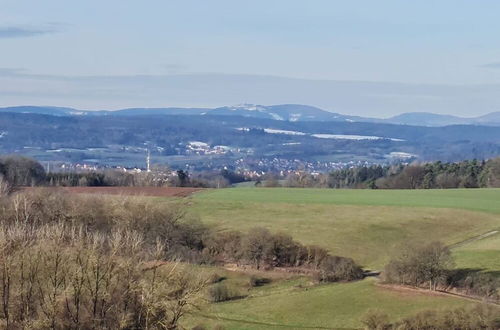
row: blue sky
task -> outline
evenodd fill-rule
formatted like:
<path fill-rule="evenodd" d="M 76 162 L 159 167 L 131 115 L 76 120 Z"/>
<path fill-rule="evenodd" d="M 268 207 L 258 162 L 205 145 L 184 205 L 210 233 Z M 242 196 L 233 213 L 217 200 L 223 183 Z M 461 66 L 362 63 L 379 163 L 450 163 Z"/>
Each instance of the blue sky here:
<path fill-rule="evenodd" d="M 265 98 L 259 87 L 247 83 L 240 75 L 254 75 L 264 80 L 258 84 L 266 84 L 265 75 L 300 79 L 307 90 L 307 80 L 341 82 L 353 84 L 360 82 L 410 84 L 413 88 L 438 86 L 437 91 L 447 88 L 469 88 L 467 93 L 456 98 L 466 97 L 472 107 L 477 97 L 482 101 L 473 109 L 459 109 L 442 94 L 415 92 L 404 102 L 404 92 L 395 86 L 393 93 L 384 92 L 375 110 L 368 111 L 369 103 L 350 106 L 348 100 L 337 102 L 328 95 L 303 97 L 307 103 L 340 112 L 365 115 L 386 116 L 410 110 L 431 111 L 469 116 L 498 110 L 500 77 L 500 1 L 486 0 L 395 1 L 275 0 L 260 1 L 192 0 L 99 0 L 72 1 L 64 0 L 0 0 L 0 106 L 33 103 L 92 108 L 115 108 L 131 106 L 216 106 L 235 102 L 294 102 L 298 98 L 290 92 L 290 101 L 286 98 L 286 90 L 275 90 L 281 97 L 272 99 L 273 88 Z M 183 75 L 197 85 L 210 74 L 216 76 L 233 75 L 231 82 L 241 89 L 225 100 L 222 86 L 216 99 L 202 98 L 195 90 L 189 95 L 190 83 L 183 87 L 184 98 L 162 98 L 162 83 L 148 88 L 142 79 Z M 363 84 L 359 93 L 366 96 L 378 91 Z M 89 82 L 88 76 L 98 79 L 99 83 Z M 431 105 L 429 99 L 442 98 Z"/>

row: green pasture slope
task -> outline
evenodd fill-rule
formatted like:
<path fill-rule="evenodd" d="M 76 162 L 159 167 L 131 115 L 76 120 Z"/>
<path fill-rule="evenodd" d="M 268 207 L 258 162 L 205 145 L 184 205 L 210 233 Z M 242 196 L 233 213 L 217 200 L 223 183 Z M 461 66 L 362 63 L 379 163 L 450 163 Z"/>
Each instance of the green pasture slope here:
<path fill-rule="evenodd" d="M 226 329 L 349 329 L 359 329 L 363 326 L 360 320 L 369 309 L 376 309 L 386 312 L 393 321 L 426 309 L 450 309 L 471 304 L 468 300 L 442 296 L 433 296 L 419 293 L 398 291 L 386 289 L 376 286 L 372 278 L 356 282 L 321 285 L 306 289 L 289 289 L 271 294 L 211 305 L 189 321 L 190 326 L 202 324 L 211 328 L 221 324 Z"/>
<path fill-rule="evenodd" d="M 232 229 L 245 230 L 255 226 L 262 226 L 276 232 L 280 231 L 291 234 L 294 238 L 306 244 L 314 244 L 327 248 L 334 254 L 351 257 L 366 267 L 379 269 L 384 266 L 391 254 L 399 245 L 408 240 L 426 241 L 438 240 L 450 245 L 465 241 L 471 238 L 500 228 L 500 189 L 415 190 L 352 190 L 265 188 L 234 188 L 214 190 L 194 195 L 194 210 L 204 222 L 224 230 Z"/>
<path fill-rule="evenodd" d="M 500 189 L 414 190 L 346 190 L 267 188 L 234 188 L 208 191 L 194 195 L 192 201 L 193 209 L 204 222 L 221 230 L 246 230 L 255 226 L 263 226 L 275 232 L 286 232 L 305 244 L 315 244 L 327 248 L 334 254 L 351 257 L 368 269 L 381 269 L 401 243 L 408 240 L 426 241 L 439 240 L 452 246 L 457 267 L 500 271 L 500 233 L 477 240 L 470 239 L 500 229 Z M 377 308 L 387 312 L 394 320 L 424 309 L 449 308 L 473 303 L 464 299 L 394 291 L 379 287 L 372 278 L 357 282 L 326 285 L 311 287 L 287 286 L 288 280 L 282 280 L 287 289 L 279 291 L 280 284 L 259 288 L 259 295 L 250 294 L 246 299 L 210 305 L 195 318 L 188 319 L 190 324 L 200 323 L 210 326 L 220 324 L 229 329 L 248 329 L 361 328 L 360 318 L 369 308 Z"/>
<path fill-rule="evenodd" d="M 383 206 L 427 207 L 464 209 L 474 211 L 481 211 L 500 214 L 500 189 L 468 189 L 428 190 L 379 190 L 357 189 L 319 189 L 285 188 L 255 188 L 249 189 L 231 188 L 210 191 L 196 196 L 198 201 L 215 201 L 260 203 L 320 204 L 350 205 Z"/>
<path fill-rule="evenodd" d="M 463 268 L 470 268 L 496 272 L 500 275 L 500 232 L 489 237 L 471 242 L 457 247 L 453 249 L 456 263 L 456 267 Z"/>

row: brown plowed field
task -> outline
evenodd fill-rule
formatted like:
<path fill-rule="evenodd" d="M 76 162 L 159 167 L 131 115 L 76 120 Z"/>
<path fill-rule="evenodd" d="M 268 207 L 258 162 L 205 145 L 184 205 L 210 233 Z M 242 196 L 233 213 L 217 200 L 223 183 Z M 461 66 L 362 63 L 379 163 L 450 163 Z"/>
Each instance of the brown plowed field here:
<path fill-rule="evenodd" d="M 72 193 L 91 194 L 119 195 L 134 196 L 147 196 L 170 197 L 187 197 L 199 191 L 204 190 L 201 188 L 173 187 L 49 187 L 40 189 L 47 189 L 59 191 L 63 191 Z M 23 188 L 26 189 L 38 189 L 36 188 Z"/>

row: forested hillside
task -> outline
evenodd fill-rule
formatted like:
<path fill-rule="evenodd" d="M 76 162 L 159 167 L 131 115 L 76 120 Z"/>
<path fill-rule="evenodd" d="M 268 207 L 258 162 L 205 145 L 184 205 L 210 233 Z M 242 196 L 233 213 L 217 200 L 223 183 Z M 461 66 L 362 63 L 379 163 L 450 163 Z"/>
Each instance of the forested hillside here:
<path fill-rule="evenodd" d="M 415 163 L 408 165 L 383 166 L 379 165 L 364 167 L 357 167 L 334 171 L 327 174 L 313 175 L 306 173 L 293 174 L 288 176 L 283 184 L 290 187 L 313 187 L 336 188 L 359 188 L 382 189 L 438 189 L 461 188 L 500 187 L 500 157 L 486 161 L 479 161 L 475 160 L 450 163 L 437 162 Z"/>
<path fill-rule="evenodd" d="M 444 161 L 457 161 L 465 159 L 487 159 L 500 154 L 500 129 L 493 127 L 469 126 L 451 126 L 439 128 L 356 122 L 292 122 L 231 116 L 189 116 L 185 115 L 131 116 L 56 116 L 20 113 L 0 113 L 0 152 L 24 154 L 45 161 L 85 162 L 103 165 L 143 166 L 146 147 L 150 150 L 156 162 L 170 164 L 189 164 L 202 168 L 229 166 L 237 166 L 237 160 L 242 158 L 245 162 L 276 159 L 287 161 L 297 160 L 304 163 L 339 163 L 357 162 L 386 163 L 399 160 Z"/>

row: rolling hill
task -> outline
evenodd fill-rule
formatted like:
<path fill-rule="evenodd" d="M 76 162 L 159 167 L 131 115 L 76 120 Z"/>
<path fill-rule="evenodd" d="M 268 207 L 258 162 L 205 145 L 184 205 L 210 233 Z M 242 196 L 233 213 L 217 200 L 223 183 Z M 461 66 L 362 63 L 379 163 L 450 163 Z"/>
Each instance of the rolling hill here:
<path fill-rule="evenodd" d="M 401 159 L 456 161 L 467 159 L 487 159 L 500 155 L 500 129 L 491 126 L 459 125 L 440 127 L 413 126 L 371 122 L 363 122 L 340 116 L 337 121 L 279 120 L 267 118 L 273 116 L 290 119 L 299 112 L 296 107 L 283 106 L 274 108 L 243 110 L 222 109 L 214 113 L 199 109 L 147 110 L 151 113 L 163 113 L 158 115 L 150 114 L 137 115 L 142 109 L 131 109 L 114 112 L 80 112 L 75 109 L 23 107 L 0 111 L 0 153 L 15 153 L 33 157 L 41 161 L 83 162 L 109 166 L 143 166 L 145 145 L 149 146 L 154 162 L 178 166 L 189 164 L 202 169 L 238 166 L 238 160 L 244 160 L 252 169 L 263 160 L 265 167 L 279 171 L 298 168 L 306 163 L 313 168 L 356 162 L 363 163 L 386 163 Z M 324 113 L 308 108 L 303 109 L 302 116 L 322 116 Z M 230 111 L 249 113 L 253 116 L 227 115 Z"/>
<path fill-rule="evenodd" d="M 268 106 L 248 104 L 211 108 L 183 108 L 177 107 L 155 108 L 130 108 L 118 110 L 97 110 L 93 111 L 70 108 L 47 106 L 21 106 L 0 108 L 0 113 L 27 113 L 60 116 L 136 116 L 169 115 L 194 115 L 239 116 L 249 118 L 267 119 L 294 122 L 312 121 L 317 122 L 359 122 L 384 123 L 402 125 L 437 127 L 455 125 L 475 125 L 500 126 L 500 112 L 493 112 L 482 116 L 469 118 L 424 112 L 417 112 L 405 113 L 386 119 L 361 117 L 342 114 L 328 111 L 312 106 L 297 104 L 285 104 Z"/>

